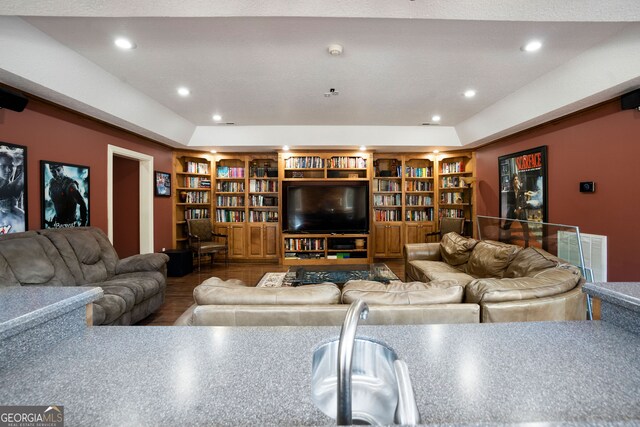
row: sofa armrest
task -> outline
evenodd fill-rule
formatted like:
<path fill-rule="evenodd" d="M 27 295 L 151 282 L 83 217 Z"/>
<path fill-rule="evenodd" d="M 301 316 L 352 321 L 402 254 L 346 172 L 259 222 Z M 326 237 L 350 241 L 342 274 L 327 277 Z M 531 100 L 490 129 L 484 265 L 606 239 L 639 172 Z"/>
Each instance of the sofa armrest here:
<path fill-rule="evenodd" d="M 146 254 L 141 254 L 135 255 L 119 260 L 116 265 L 115 272 L 116 274 L 120 274 L 144 271 L 164 271 L 164 268 L 169 260 L 168 255 L 159 253 L 150 253 Z"/>
<path fill-rule="evenodd" d="M 404 244 L 404 254 L 405 262 L 409 262 L 415 260 L 422 260 L 439 261 L 441 260 L 440 251 L 440 243 L 417 243 L 413 244 Z"/>
<path fill-rule="evenodd" d="M 174 323 L 173 325 L 176 326 L 192 326 L 193 324 L 193 313 L 194 309 L 199 305 L 195 304 L 194 304 L 188 308 Z"/>

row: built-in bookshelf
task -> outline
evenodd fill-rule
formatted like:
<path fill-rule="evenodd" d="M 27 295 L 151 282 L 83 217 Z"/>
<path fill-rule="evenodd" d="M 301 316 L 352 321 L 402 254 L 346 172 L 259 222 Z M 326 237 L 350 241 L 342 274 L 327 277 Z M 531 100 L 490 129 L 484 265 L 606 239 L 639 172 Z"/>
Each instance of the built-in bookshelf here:
<path fill-rule="evenodd" d="M 470 155 L 448 155 L 440 160 L 438 172 L 438 188 L 439 202 L 438 217 L 465 218 L 465 234 L 469 235 L 473 235 L 473 193 L 472 184 L 474 180 L 473 175 L 473 157 Z"/>
<path fill-rule="evenodd" d="M 433 222 L 435 217 L 434 212 L 435 207 L 434 200 L 434 161 L 423 154 L 415 157 L 406 156 L 404 165 L 405 193 L 405 213 L 404 220 L 408 222 Z"/>
<path fill-rule="evenodd" d="M 216 163 L 216 168 L 215 177 L 216 181 L 215 198 L 215 223 L 244 223 L 246 218 L 245 207 L 245 196 L 246 182 L 245 178 L 246 162 L 243 157 L 218 157 Z"/>

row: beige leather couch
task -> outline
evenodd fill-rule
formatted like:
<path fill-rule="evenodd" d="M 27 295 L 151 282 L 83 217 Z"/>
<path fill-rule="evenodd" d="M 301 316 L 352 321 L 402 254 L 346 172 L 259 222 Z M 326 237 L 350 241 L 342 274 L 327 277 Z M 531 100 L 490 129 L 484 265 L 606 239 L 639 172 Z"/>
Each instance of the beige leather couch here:
<path fill-rule="evenodd" d="M 335 284 L 329 283 L 296 287 L 262 288 L 251 287 L 238 280 L 222 280 L 213 276 L 194 289 L 195 304 L 191 307 L 176 321 L 174 325 L 209 326 L 335 326 L 342 324 L 349 304 L 355 299 L 362 298 L 369 304 L 369 316 L 361 324 L 428 324 L 451 323 L 479 323 L 479 305 L 474 303 L 462 304 L 463 288 L 455 282 L 448 280 L 425 283 L 394 283 L 389 286 L 376 282 L 358 280 L 347 282 L 341 291 Z"/>
<path fill-rule="evenodd" d="M 573 266 L 541 249 L 531 247 L 524 249 L 517 246 L 491 241 L 478 241 L 452 233 L 445 235 L 440 243 L 409 244 L 404 247 L 405 279 L 424 282 L 452 280 L 464 287 L 464 303 L 477 303 L 480 307 L 480 322 L 585 320 L 586 316 L 585 297 L 581 290 L 584 281 L 578 268 Z"/>

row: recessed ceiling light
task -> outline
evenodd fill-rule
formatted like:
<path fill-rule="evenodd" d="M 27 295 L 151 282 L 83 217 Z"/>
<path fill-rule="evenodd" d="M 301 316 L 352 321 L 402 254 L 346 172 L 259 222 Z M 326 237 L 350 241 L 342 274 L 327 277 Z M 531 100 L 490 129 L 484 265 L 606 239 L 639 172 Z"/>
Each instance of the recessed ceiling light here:
<path fill-rule="evenodd" d="M 520 49 L 527 52 L 533 52 L 538 50 L 542 47 L 542 43 L 541 42 L 537 40 L 534 40 L 529 42 L 524 46 Z"/>
<path fill-rule="evenodd" d="M 217 114 L 214 114 L 212 117 L 214 121 L 221 121 L 222 119 L 221 115 Z"/>
<path fill-rule="evenodd" d="M 114 42 L 116 46 L 122 49 L 128 50 L 136 48 L 136 45 L 128 39 L 124 38 L 117 38 Z"/>
<path fill-rule="evenodd" d="M 217 151 L 212 149 L 212 150 L 209 151 L 213 154 L 216 154 L 217 152 Z"/>
<path fill-rule="evenodd" d="M 438 154 L 440 151 L 436 149 L 437 150 L 433 150 L 434 155 L 435 154 Z"/>
<path fill-rule="evenodd" d="M 282 147 L 283 151 L 289 151 L 289 146 L 286 145 Z"/>
<path fill-rule="evenodd" d="M 365 151 L 366 150 L 366 146 L 362 145 L 359 147 L 360 152 L 361 151 Z"/>
<path fill-rule="evenodd" d="M 184 87 L 181 87 L 177 89 L 178 94 L 184 97 L 190 95 L 190 91 L 188 88 Z"/>
<path fill-rule="evenodd" d="M 432 117 L 432 121 L 437 122 L 439 122 L 441 120 L 441 116 L 439 115 L 433 115 Z"/>
<path fill-rule="evenodd" d="M 472 89 L 471 89 L 464 91 L 464 96 L 467 98 L 472 98 L 476 95 L 476 91 Z"/>

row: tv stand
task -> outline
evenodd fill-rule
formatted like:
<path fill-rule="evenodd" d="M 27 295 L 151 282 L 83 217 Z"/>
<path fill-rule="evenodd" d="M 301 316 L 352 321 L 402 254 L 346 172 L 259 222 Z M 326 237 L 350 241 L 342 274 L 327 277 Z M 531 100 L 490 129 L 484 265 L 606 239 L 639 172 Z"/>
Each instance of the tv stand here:
<path fill-rule="evenodd" d="M 369 235 L 365 233 L 338 234 L 332 233 L 309 234 L 289 233 L 284 232 L 282 236 L 283 265 L 319 265 L 342 264 L 369 264 L 371 260 L 369 245 Z"/>

